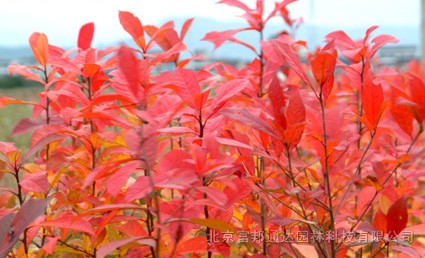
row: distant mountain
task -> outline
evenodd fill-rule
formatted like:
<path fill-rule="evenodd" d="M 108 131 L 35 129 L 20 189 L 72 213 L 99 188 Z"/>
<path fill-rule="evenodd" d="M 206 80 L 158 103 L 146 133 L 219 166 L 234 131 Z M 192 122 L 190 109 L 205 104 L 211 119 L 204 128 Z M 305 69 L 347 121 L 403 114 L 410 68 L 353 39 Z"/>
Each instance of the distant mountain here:
<path fill-rule="evenodd" d="M 0 62 L 3 61 L 7 61 L 17 59 L 27 58 L 31 58 L 33 55 L 33 54 L 29 46 L 27 47 L 0 47 Z"/>
<path fill-rule="evenodd" d="M 248 49 L 232 43 L 226 44 L 213 52 L 213 44 L 205 41 L 200 41 L 208 31 L 220 31 L 238 28 L 242 28 L 248 26 L 243 21 L 239 22 L 221 22 L 213 19 L 195 18 L 195 19 L 185 39 L 185 43 L 192 52 L 199 51 L 206 53 L 211 53 L 209 57 L 218 59 L 223 58 L 235 58 L 245 60 L 253 59 L 254 54 Z M 320 27 L 309 24 L 305 24 L 300 27 L 294 38 L 307 41 L 310 49 L 314 49 L 318 45 L 323 44 L 323 40 L 326 34 L 339 29 L 339 24 L 335 24 L 335 27 Z M 390 27 L 384 26 L 376 30 L 374 34 L 390 34 L 400 39 L 399 45 L 419 46 L 420 40 L 419 27 Z M 8 47 L 9 48 L 0 47 L 0 62 L 9 60 L 13 60 L 32 57 L 32 53 L 30 47 L 18 47 L 20 48 Z M 250 31 L 237 34 L 237 38 L 249 43 L 258 48 L 258 44 L 259 36 L 257 32 Z M 344 30 L 348 35 L 354 39 L 359 39 L 363 37 L 367 28 L 349 28 Z M 288 29 L 284 26 L 272 24 L 266 27 L 265 34 L 266 39 L 270 38 L 277 32 Z M 178 32 L 185 20 L 178 18 L 174 20 Z M 112 44 L 106 42 L 97 48 L 103 48 Z M 120 39 L 131 43 L 131 39 Z"/>

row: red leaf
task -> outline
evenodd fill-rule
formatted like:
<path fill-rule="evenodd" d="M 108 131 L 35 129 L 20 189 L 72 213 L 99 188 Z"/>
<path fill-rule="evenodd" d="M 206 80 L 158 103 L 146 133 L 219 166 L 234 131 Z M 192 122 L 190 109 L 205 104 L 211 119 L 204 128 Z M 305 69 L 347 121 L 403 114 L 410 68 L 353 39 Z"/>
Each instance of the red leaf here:
<path fill-rule="evenodd" d="M 114 197 L 116 197 L 123 187 L 129 178 L 131 174 L 135 172 L 139 165 L 139 161 L 133 161 L 126 164 L 115 172 L 114 173 L 106 182 L 106 186 L 109 193 Z"/>
<path fill-rule="evenodd" d="M 191 162 L 192 158 L 190 154 L 182 150 L 172 150 L 162 157 L 158 165 L 157 166 L 158 173 L 169 173 L 170 170 L 179 169 L 187 171 L 191 171 L 195 172 L 196 168 Z"/>
<path fill-rule="evenodd" d="M 94 31 L 94 23 L 87 23 L 80 28 L 78 39 L 78 47 L 83 50 L 90 48 L 93 39 Z"/>
<path fill-rule="evenodd" d="M 312 71 L 317 83 L 319 86 L 325 102 L 326 101 L 332 89 L 334 81 L 334 73 L 336 65 L 337 57 L 337 50 L 329 45 L 333 43 L 329 43 L 321 52 L 317 53 L 315 57 L 311 61 Z M 325 48 L 328 47 L 328 49 Z"/>
<path fill-rule="evenodd" d="M 8 66 L 8 71 L 10 75 L 14 74 L 15 73 L 19 75 L 24 77 L 25 79 L 35 81 L 41 83 L 43 86 L 45 83 L 40 77 L 29 70 L 29 67 L 17 64 L 12 64 Z"/>
<path fill-rule="evenodd" d="M 210 91 L 211 90 L 207 90 L 205 91 L 200 93 L 193 96 L 195 109 L 199 111 L 203 109 L 203 107 L 205 104 L 208 98 Z"/>
<path fill-rule="evenodd" d="M 373 25 L 375 26 L 372 26 L 366 30 L 365 37 L 363 39 L 363 45 L 366 45 L 367 43 L 367 41 L 372 33 L 372 32 L 376 30 L 379 26 Z"/>
<path fill-rule="evenodd" d="M 161 132 L 159 133 L 177 134 L 192 134 L 196 135 L 196 132 L 189 128 L 185 127 L 175 126 L 176 127 L 171 127 L 163 128 L 157 131 Z"/>
<path fill-rule="evenodd" d="M 158 142 L 156 137 L 152 135 L 148 136 L 147 135 L 147 139 L 142 139 L 140 154 L 141 159 L 143 160 L 146 167 L 153 167 L 157 157 L 157 154 Z"/>
<path fill-rule="evenodd" d="M 148 177 L 144 176 L 140 176 L 142 177 L 137 178 L 135 182 L 129 186 L 126 192 L 126 196 L 125 198 L 127 202 L 131 202 L 137 199 L 139 199 L 143 198 L 147 195 L 152 191 L 152 188 Z"/>
<path fill-rule="evenodd" d="M 192 162 L 192 158 L 190 154 L 184 151 L 180 150 L 172 150 L 162 157 L 160 161 L 157 166 L 157 172 L 154 177 L 155 186 L 161 186 L 165 188 L 169 188 L 182 189 L 190 187 L 190 185 L 198 180 L 196 173 L 196 167 Z"/>
<path fill-rule="evenodd" d="M 340 30 L 341 31 L 336 31 L 328 34 L 325 38 L 327 42 L 329 42 L 334 41 L 337 47 L 342 50 L 352 49 L 355 48 L 356 44 L 355 43 L 345 32 Z"/>
<path fill-rule="evenodd" d="M 94 76 L 94 75 L 100 71 L 101 71 L 101 69 L 100 65 L 96 64 L 84 64 L 84 66 L 82 70 L 85 77 L 89 78 Z"/>
<path fill-rule="evenodd" d="M 248 23 L 250 24 L 252 29 L 259 31 L 261 31 L 264 25 L 262 18 L 263 13 L 264 9 L 264 5 L 263 0 L 257 0 L 256 3 L 256 9 L 251 9 L 246 5 L 242 2 L 237 0 L 223 0 L 218 3 L 228 4 L 227 5 L 239 8 L 245 12 L 241 17 L 245 18 Z"/>
<path fill-rule="evenodd" d="M 266 18 L 265 22 L 266 22 L 272 18 L 279 12 L 280 12 L 288 25 L 292 25 L 292 22 L 290 18 L 289 17 L 285 17 L 285 13 L 287 13 L 288 12 L 286 7 L 290 4 L 297 1 L 298 0 L 285 0 L 281 2 L 276 2 L 275 5 L 274 9 L 270 12 L 268 17 Z"/>
<path fill-rule="evenodd" d="M 409 83 L 412 99 L 414 102 L 421 106 L 421 109 L 425 111 L 425 84 L 423 80 L 417 76 L 412 74 L 410 76 Z M 423 120 L 424 115 L 425 115 L 422 111 L 421 114 Z"/>
<path fill-rule="evenodd" d="M 194 71 L 186 69 L 181 68 L 177 68 L 177 70 L 173 72 L 165 72 L 156 78 L 156 80 L 160 85 L 172 88 L 183 101 L 191 107 L 195 109 L 199 108 L 196 103 L 195 97 L 202 94 L 200 88 L 199 81 L 198 83 L 197 75 Z"/>
<path fill-rule="evenodd" d="M 254 115 L 247 110 L 245 109 L 241 109 L 228 108 L 221 110 L 221 112 L 220 113 L 232 119 L 241 123 L 252 127 L 252 128 L 265 133 L 276 138 L 278 138 L 274 132 L 272 127 L 267 123 L 260 118 L 258 116 Z"/>
<path fill-rule="evenodd" d="M 20 183 L 20 185 L 25 193 L 30 192 L 35 192 L 40 193 L 47 194 L 49 190 L 49 185 L 46 172 L 40 172 L 42 173 L 30 174 L 25 174 L 23 179 Z"/>
<path fill-rule="evenodd" d="M 168 62 L 173 62 L 177 60 L 176 58 L 180 52 L 181 52 L 187 49 L 187 47 L 181 42 L 177 42 L 174 46 L 165 52 L 157 54 L 153 60 L 152 61 L 152 65 L 165 63 Z"/>
<path fill-rule="evenodd" d="M 124 11 L 119 11 L 119 19 L 121 24 L 126 31 L 130 34 L 137 45 L 144 51 L 146 50 L 146 44 L 144 34 L 144 29 L 139 19 L 132 14 L 132 13 Z"/>
<path fill-rule="evenodd" d="M 254 149 L 255 148 L 251 146 L 236 140 L 226 138 L 222 138 L 218 137 L 216 139 L 218 143 L 225 145 L 236 147 L 244 148 L 250 150 Z"/>
<path fill-rule="evenodd" d="M 389 237 L 392 238 L 396 237 L 402 230 L 406 227 L 408 219 L 407 200 L 404 196 L 395 202 L 391 205 L 386 216 L 387 224 L 387 232 L 389 233 Z"/>
<path fill-rule="evenodd" d="M 97 118 L 104 121 L 116 121 L 114 122 L 120 121 L 118 117 L 112 115 L 106 114 L 103 112 L 94 112 L 90 113 L 81 113 L 75 116 L 75 117 L 86 118 L 91 118 L 89 119 Z"/>
<path fill-rule="evenodd" d="M 281 252 L 281 249 L 279 245 L 277 244 L 269 244 L 267 247 L 267 255 L 270 257 L 280 257 L 281 255 L 280 256 Z"/>
<path fill-rule="evenodd" d="M 111 211 L 124 210 L 146 210 L 146 208 L 142 206 L 124 203 L 116 203 L 114 204 L 107 204 L 95 207 L 79 214 L 79 216 L 89 216 L 94 214 L 98 214 L 107 213 Z"/>
<path fill-rule="evenodd" d="M 257 53 L 256 48 L 253 46 L 247 43 L 246 42 L 233 37 L 229 39 L 229 41 L 234 43 L 239 44 L 245 47 L 246 47 L 251 50 L 255 53 Z"/>
<path fill-rule="evenodd" d="M 11 134 L 13 136 L 24 134 L 36 129 L 45 124 L 45 122 L 41 120 L 36 120 L 27 118 L 23 118 L 25 119 L 20 120 L 15 126 Z"/>
<path fill-rule="evenodd" d="M 29 105 L 36 106 L 40 108 L 42 105 L 38 103 L 25 101 L 15 99 L 3 96 L 1 97 L 0 98 L 0 108 L 2 108 L 6 105 L 17 104 Z"/>
<path fill-rule="evenodd" d="M 413 116 L 410 108 L 404 105 L 401 105 L 393 104 L 390 110 L 392 115 L 394 119 L 403 131 L 410 136 L 412 135 L 413 125 Z"/>
<path fill-rule="evenodd" d="M 180 34 L 180 40 L 183 41 L 190 27 L 193 22 L 194 18 L 189 18 L 191 19 L 186 20 L 182 26 Z"/>
<path fill-rule="evenodd" d="M 109 78 L 101 69 L 100 71 L 94 74 L 92 78 L 92 82 L 91 87 L 93 93 L 96 93 L 105 83 L 105 82 L 109 80 Z"/>
<path fill-rule="evenodd" d="M 0 225 L 2 225 L 0 228 L 0 247 L 2 247 L 7 236 L 8 238 L 11 236 L 9 236 L 11 228 L 10 226 L 14 218 L 15 214 L 12 209 L 4 209 L 0 215 Z M 1 255 L 0 257 L 6 257 L 4 256 L 8 253 L 7 252 L 5 253 L 1 253 Z"/>
<path fill-rule="evenodd" d="M 78 83 L 68 81 L 64 81 L 64 86 L 60 89 L 58 89 L 54 91 L 49 91 L 47 92 L 47 96 L 52 100 L 56 100 L 66 97 L 64 98 L 69 97 L 69 101 L 76 101 L 78 104 L 87 105 L 89 104 L 89 99 L 79 87 Z"/>
<path fill-rule="evenodd" d="M 213 31 L 206 34 L 202 40 L 205 41 L 209 41 L 214 44 L 214 49 L 216 49 L 221 46 L 224 42 L 232 40 L 236 40 L 233 36 L 239 32 L 246 30 L 247 29 L 234 29 L 232 30 L 228 30 L 220 32 Z"/>
<path fill-rule="evenodd" d="M 36 130 L 37 133 L 34 133 L 31 139 L 31 143 L 30 148 L 24 157 L 24 160 L 26 160 L 33 155 L 38 151 L 43 148 L 48 144 L 58 140 L 61 140 L 66 138 L 65 136 L 58 133 L 51 132 L 47 131 L 48 132 L 44 132 L 42 131 L 46 129 L 42 127 Z"/>
<path fill-rule="evenodd" d="M 409 246 L 405 246 L 397 245 L 391 247 L 391 250 L 394 250 L 407 255 L 409 257 L 422 257 L 421 253 L 416 250 L 415 248 Z"/>
<path fill-rule="evenodd" d="M 128 88 L 129 92 L 133 95 L 133 99 L 138 100 L 139 84 L 139 62 L 132 49 L 126 46 L 122 46 L 119 50 L 118 54 L 119 62 L 119 66 L 126 79 L 128 83 Z"/>
<path fill-rule="evenodd" d="M 188 240 L 178 243 L 178 247 L 176 249 L 176 253 L 179 254 L 199 253 L 205 253 L 207 250 L 207 240 L 205 236 L 195 236 L 197 237 L 189 238 Z"/>
<path fill-rule="evenodd" d="M 318 258 L 319 256 L 316 249 L 313 245 L 301 244 L 293 244 L 293 246 L 296 250 L 300 252 L 301 254 L 302 255 L 307 258 Z"/>
<path fill-rule="evenodd" d="M 377 36 L 372 40 L 373 46 L 369 52 L 368 53 L 368 58 L 372 58 L 380 48 L 386 44 L 391 43 L 398 43 L 399 41 L 398 39 L 390 35 L 382 34 L 384 35 L 379 35 Z"/>
<path fill-rule="evenodd" d="M 57 241 L 61 238 L 59 237 L 61 236 L 49 237 L 50 236 L 46 237 L 46 244 L 43 245 L 42 249 L 48 254 L 52 255 L 56 247 L 56 245 Z"/>
<path fill-rule="evenodd" d="M 170 49 L 179 42 L 181 41 L 177 33 L 174 29 L 174 23 L 175 22 L 171 21 L 162 26 L 162 27 L 158 29 L 154 26 L 149 26 L 146 27 L 146 31 L 151 38 L 151 41 L 155 41 L 158 45 L 159 47 L 165 51 L 167 51 Z"/>
<path fill-rule="evenodd" d="M 285 141 L 289 148 L 291 149 L 297 145 L 301 139 L 304 130 L 306 115 L 305 108 L 302 100 L 298 90 L 292 95 L 287 108 L 286 113 L 287 124 L 288 126 L 285 132 Z"/>
<path fill-rule="evenodd" d="M 101 104 L 105 104 L 105 105 L 115 101 L 119 101 L 124 102 L 124 103 L 129 101 L 129 98 L 120 94 L 109 94 L 105 95 L 100 95 L 94 96 L 94 97 L 91 102 L 87 107 L 84 107 L 88 110 L 92 109 L 97 105 Z"/>
<path fill-rule="evenodd" d="M 373 84 L 371 76 L 367 76 L 364 83 L 362 94 L 362 100 L 364 115 L 369 122 L 373 128 L 368 128 L 372 131 L 376 130 L 378 124 L 382 113 L 382 108 L 384 99 L 382 86 L 379 84 Z"/>
<path fill-rule="evenodd" d="M 262 47 L 265 52 L 266 57 L 272 62 L 281 65 L 287 65 L 296 72 L 301 79 L 308 85 L 310 84 L 308 77 L 304 68 L 303 67 L 299 57 L 296 52 L 292 49 L 290 45 L 282 41 L 278 40 L 271 40 L 269 41 L 262 42 Z"/>
<path fill-rule="evenodd" d="M 174 189 L 183 190 L 190 188 L 196 182 L 198 182 L 198 176 L 193 173 L 190 171 L 182 171 L 182 173 L 178 173 L 179 170 L 172 170 L 168 172 L 170 173 L 164 174 L 154 174 L 153 177 L 155 187 L 166 188 Z"/>
<path fill-rule="evenodd" d="M 96 255 L 100 258 L 104 258 L 107 254 L 116 249 L 127 244 L 132 243 L 140 245 L 146 245 L 154 247 L 156 246 L 156 242 L 154 239 L 147 237 L 142 237 L 138 236 L 138 237 L 125 238 L 121 240 L 113 241 L 101 246 L 96 253 Z"/>
<path fill-rule="evenodd" d="M 129 237 L 138 236 L 147 236 L 148 234 L 145 229 L 137 220 L 132 220 L 134 221 L 128 221 L 127 223 L 119 225 L 118 224 L 115 228 L 124 234 Z M 140 205 L 136 205 L 139 207 L 140 209 Z"/>
<path fill-rule="evenodd" d="M 91 235 L 94 235 L 94 230 L 91 224 L 87 221 L 78 217 L 74 216 L 70 214 L 65 214 L 60 217 L 55 219 L 54 219 L 46 221 L 40 223 L 41 226 L 47 226 L 59 228 L 71 229 L 73 230 L 87 233 Z"/>
<path fill-rule="evenodd" d="M 17 148 L 15 147 L 13 142 L 0 142 L 0 153 L 2 153 L 6 155 L 11 152 L 17 151 Z"/>
<path fill-rule="evenodd" d="M 228 202 L 227 197 L 222 191 L 212 187 L 206 187 L 198 186 L 200 187 L 196 187 L 196 190 L 205 194 L 206 194 L 207 198 L 202 200 L 199 200 L 198 203 L 200 203 L 213 207 L 225 207 L 227 203 Z"/>
<path fill-rule="evenodd" d="M 404 229 L 403 232 L 405 232 L 407 235 L 409 232 L 413 232 L 414 235 L 425 235 L 425 224 L 420 224 L 416 225 L 410 226 Z"/>
<path fill-rule="evenodd" d="M 360 190 L 361 191 L 357 193 L 358 198 L 357 205 L 356 209 L 358 213 L 362 212 L 368 204 L 372 199 L 375 193 L 376 193 L 376 189 L 375 188 L 371 186 L 367 186 Z"/>
<path fill-rule="evenodd" d="M 381 231 L 385 233 L 387 233 L 387 219 L 385 214 L 379 209 L 376 213 L 373 219 L 373 225 L 377 231 Z"/>
<path fill-rule="evenodd" d="M 285 115 L 285 106 L 286 108 L 285 98 L 282 87 L 281 86 L 277 78 L 275 77 L 274 77 L 271 82 L 269 87 L 268 94 L 271 101 L 271 103 L 275 120 L 275 123 L 280 129 L 282 133 L 287 127 L 287 123 Z"/>
<path fill-rule="evenodd" d="M 139 131 L 135 128 L 127 132 L 125 136 L 124 136 L 128 146 L 129 150 L 132 151 L 135 156 L 142 160 L 146 167 L 152 167 L 154 163 L 157 156 L 157 137 L 153 134 L 158 130 L 149 124 L 143 128 L 143 137 L 142 139 Z"/>
<path fill-rule="evenodd" d="M 210 251 L 214 254 L 219 254 L 223 256 L 224 257 L 230 257 L 230 247 L 228 243 L 222 242 L 218 242 L 220 243 L 215 243 L 212 245 L 208 246 L 209 250 Z"/>
<path fill-rule="evenodd" d="M 252 10 L 249 7 L 240 1 L 236 0 L 222 0 L 217 3 L 225 4 L 231 6 L 236 7 L 240 9 L 246 11 L 244 12 L 249 12 Z"/>
<path fill-rule="evenodd" d="M 149 25 L 145 26 L 144 28 L 146 32 L 149 36 L 150 40 L 147 45 L 148 50 L 155 45 L 152 43 L 157 43 L 159 47 L 165 51 L 169 50 L 172 46 L 179 42 L 178 36 L 174 29 L 174 23 L 175 22 L 171 21 L 166 23 L 159 28 L 155 27 L 157 26 Z"/>
<path fill-rule="evenodd" d="M 64 49 L 57 46 L 52 45 L 48 45 L 48 48 L 49 58 L 52 57 L 57 59 L 63 57 L 67 55 L 65 50 Z"/>
<path fill-rule="evenodd" d="M 81 74 L 81 70 L 74 62 L 69 59 L 62 56 L 55 56 L 51 54 L 49 54 L 49 63 L 50 65 L 55 67 L 56 68 L 62 69 L 65 71 L 72 72 L 77 74 Z M 51 53 L 50 51 L 50 47 L 49 49 L 49 53 Z M 56 73 L 52 73 L 50 74 L 54 74 Z M 49 81 L 51 82 L 51 78 Z"/>
<path fill-rule="evenodd" d="M 9 232 L 6 236 L 1 248 L 2 252 L 0 253 L 0 257 L 5 257 L 9 251 L 13 248 L 14 244 L 18 241 L 20 236 L 28 226 L 36 220 L 39 216 L 43 215 L 46 207 L 46 201 L 39 199 L 30 199 L 23 203 L 19 210 L 16 214 L 10 226 Z"/>
<path fill-rule="evenodd" d="M 48 57 L 48 40 L 46 35 L 42 33 L 35 32 L 30 36 L 29 41 L 31 47 L 34 54 L 34 56 L 38 63 L 44 67 L 46 66 Z"/>
<path fill-rule="evenodd" d="M 242 79 L 236 79 L 227 82 L 222 85 L 218 87 L 216 95 L 213 101 L 213 103 L 208 118 L 212 116 L 225 105 L 226 102 L 232 97 L 243 90 L 244 88 L 248 86 L 249 82 L 248 80 Z"/>
<path fill-rule="evenodd" d="M 33 241 L 36 236 L 38 236 L 40 229 L 39 222 L 44 221 L 46 216 L 42 215 L 42 216 L 37 217 L 29 226 L 27 229 L 27 238 L 26 240 L 28 245 Z"/>

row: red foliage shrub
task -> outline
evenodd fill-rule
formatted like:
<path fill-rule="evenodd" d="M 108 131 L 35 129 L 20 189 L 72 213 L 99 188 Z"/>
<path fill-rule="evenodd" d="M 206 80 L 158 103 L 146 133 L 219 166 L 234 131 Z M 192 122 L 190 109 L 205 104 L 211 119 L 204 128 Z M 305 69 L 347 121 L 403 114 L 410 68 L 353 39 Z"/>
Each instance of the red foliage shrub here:
<path fill-rule="evenodd" d="M 209 64 L 198 71 L 188 69 L 192 58 L 181 60 L 180 53 L 186 50 L 183 40 L 193 20 L 187 20 L 179 34 L 171 21 L 159 28 L 143 24 L 130 12 L 119 12 L 120 22 L 138 47 L 134 48 L 125 45 L 98 50 L 91 47 L 95 26 L 89 22 L 80 29 L 77 49 L 67 52 L 49 43 L 46 35 L 37 32 L 31 35 L 30 44 L 38 64 L 33 66 L 11 65 L 9 71 L 44 84 L 39 102 L 33 103 L 2 97 L 1 105 L 20 104 L 33 105 L 33 117 L 21 120 L 13 131 L 15 135 L 32 133 L 31 142 L 27 151 L 16 149 L 12 143 L 0 142 L 0 158 L 4 165 L 2 172 L 14 177 L 17 186 L 1 190 L 0 233 L 1 257 L 31 256 L 40 257 L 70 253 L 80 257 L 131 256 L 174 257 L 227 256 L 278 257 L 378 257 L 401 253 L 406 256 L 425 256 L 422 236 L 425 230 L 424 217 L 423 178 L 424 174 L 423 121 L 425 114 L 425 70 L 422 64 L 412 60 L 405 71 L 376 66 L 375 54 L 385 43 L 396 43 L 396 39 L 388 35 L 370 36 L 376 27 L 370 28 L 363 39 L 354 40 L 341 31 L 328 34 L 325 46 L 310 53 L 305 61 L 301 61 L 298 52 L 305 44 L 284 34 L 273 40 L 261 40 L 260 50 L 234 37 L 237 33 L 248 30 L 257 31 L 262 39 L 264 27 L 271 17 L 280 16 L 290 29 L 299 23 L 290 17 L 286 7 L 291 1 L 283 1 L 269 14 L 264 14 L 261 0 L 253 10 L 238 0 L 223 0 L 222 3 L 242 9 L 249 26 L 243 29 L 208 33 L 204 38 L 218 47 L 228 41 L 250 49 L 258 56 L 240 69 L 222 63 Z M 155 67 L 171 62 L 176 69 L 155 73 Z M 151 51 L 155 45 L 163 50 L 159 53 Z M 342 56 L 348 60 L 345 64 L 338 59 Z"/>

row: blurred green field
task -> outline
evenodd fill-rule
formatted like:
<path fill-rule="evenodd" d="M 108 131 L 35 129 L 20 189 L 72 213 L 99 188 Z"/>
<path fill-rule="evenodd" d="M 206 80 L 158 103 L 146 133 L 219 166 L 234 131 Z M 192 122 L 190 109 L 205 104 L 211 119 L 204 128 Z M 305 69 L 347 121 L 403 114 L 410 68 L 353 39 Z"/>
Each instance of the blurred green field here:
<path fill-rule="evenodd" d="M 10 135 L 13 129 L 17 122 L 23 118 L 27 117 L 31 117 L 32 111 L 32 107 L 27 105 L 9 105 L 4 108 L 0 108 L 0 141 L 15 142 L 15 146 L 19 148 L 26 148 L 29 144 L 30 134 L 15 136 L 11 137 Z M 38 86 L 24 86 L 24 87 L 4 89 L 0 89 L 0 96 L 5 96 L 17 99 L 29 101 L 38 101 L 38 93 L 42 91 L 42 87 Z"/>
<path fill-rule="evenodd" d="M 32 107 L 27 105 L 9 105 L 4 108 L 0 108 L 0 141 L 14 142 L 17 148 L 26 149 L 28 148 L 30 140 L 30 133 L 23 135 L 14 136 L 10 136 L 11 133 L 17 122 L 26 117 L 31 117 L 32 113 Z M 21 87 L 1 88 L 0 86 L 0 97 L 5 96 L 17 99 L 29 101 L 38 101 L 38 93 L 44 89 L 40 86 L 29 85 Z M 16 187 L 16 183 L 14 178 L 9 174 L 2 174 L 0 177 L 0 187 Z"/>

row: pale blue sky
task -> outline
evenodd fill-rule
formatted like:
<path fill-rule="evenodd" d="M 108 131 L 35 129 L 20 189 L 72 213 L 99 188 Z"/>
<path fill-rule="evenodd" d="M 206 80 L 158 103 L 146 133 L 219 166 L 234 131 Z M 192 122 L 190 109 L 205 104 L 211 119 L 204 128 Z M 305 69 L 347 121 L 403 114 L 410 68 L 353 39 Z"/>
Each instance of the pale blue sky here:
<path fill-rule="evenodd" d="M 237 9 L 215 4 L 216 0 L 74 0 L 70 1 L 60 0 L 2 0 L 0 7 L 0 46 L 17 46 L 28 45 L 28 37 L 32 32 L 37 31 L 46 33 L 50 42 L 56 45 L 65 46 L 75 45 L 76 39 L 80 26 L 88 22 L 95 22 L 96 30 L 94 44 L 114 42 L 127 37 L 120 25 L 118 19 L 118 10 L 124 10 L 132 12 L 141 19 L 142 23 L 160 25 L 161 22 L 178 17 L 205 17 L 225 21 L 237 21 L 236 15 L 240 14 Z M 390 26 L 406 26 L 415 27 L 419 25 L 419 14 L 420 0 L 301 0 L 291 4 L 290 9 L 295 17 L 303 16 L 306 24 L 313 23 L 318 26 L 337 27 L 341 29 L 356 27 L 365 29 L 373 25 Z M 266 0 L 269 10 L 275 0 Z M 256 1 L 246 0 L 247 5 L 251 5 Z"/>

